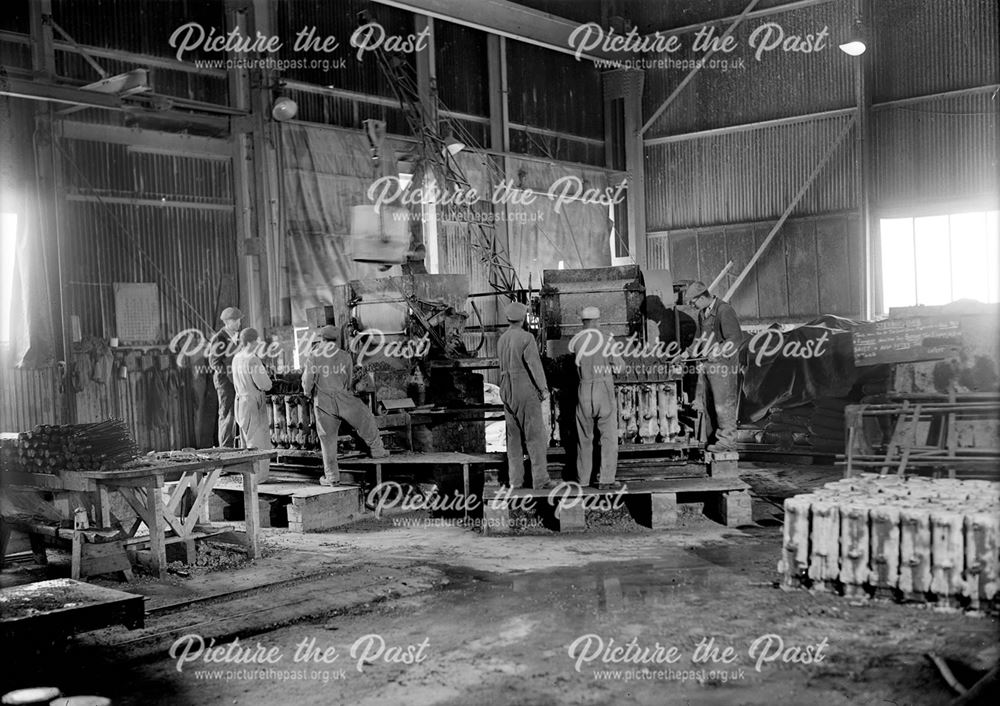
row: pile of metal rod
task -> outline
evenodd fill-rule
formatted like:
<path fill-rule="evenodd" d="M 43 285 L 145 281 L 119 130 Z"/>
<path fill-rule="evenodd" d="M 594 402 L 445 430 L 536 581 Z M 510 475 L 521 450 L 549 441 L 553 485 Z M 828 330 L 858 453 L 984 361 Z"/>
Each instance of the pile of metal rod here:
<path fill-rule="evenodd" d="M 782 558 L 778 565 L 784 586 L 841 592 L 845 595 L 882 597 L 910 601 L 934 601 L 945 605 L 995 609 L 1000 576 L 1000 483 L 978 480 L 936 479 L 865 474 L 827 484 L 816 492 L 786 499 Z"/>
<path fill-rule="evenodd" d="M 320 447 L 312 412 L 312 405 L 310 399 L 300 394 L 279 395 L 267 395 L 267 404 L 271 440 L 276 448 L 310 450 L 318 450 Z"/>
<path fill-rule="evenodd" d="M 17 470 L 39 473 L 55 473 L 62 470 L 83 471 L 112 470 L 123 466 L 137 457 L 138 449 L 128 427 L 124 421 L 115 419 L 96 423 L 65 425 L 39 425 L 29 432 L 20 432 L 14 445 L 14 452 L 6 452 L 11 456 L 8 467 Z"/>

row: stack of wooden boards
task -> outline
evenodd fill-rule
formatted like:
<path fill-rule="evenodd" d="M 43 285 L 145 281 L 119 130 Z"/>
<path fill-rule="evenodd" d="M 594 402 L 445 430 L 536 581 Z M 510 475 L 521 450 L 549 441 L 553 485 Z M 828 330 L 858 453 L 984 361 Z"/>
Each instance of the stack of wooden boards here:
<path fill-rule="evenodd" d="M 846 595 L 883 597 L 911 601 L 935 601 L 939 604 L 977 609 L 994 608 L 1000 581 L 1000 483 L 977 480 L 936 479 L 865 474 L 829 483 L 815 492 L 786 499 L 782 558 L 778 565 L 784 587 L 805 587 L 842 592 Z"/>

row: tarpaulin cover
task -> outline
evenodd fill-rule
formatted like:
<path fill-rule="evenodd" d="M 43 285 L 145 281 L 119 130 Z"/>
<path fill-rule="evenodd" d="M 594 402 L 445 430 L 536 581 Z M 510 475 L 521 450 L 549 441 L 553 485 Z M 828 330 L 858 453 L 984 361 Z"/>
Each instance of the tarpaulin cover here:
<path fill-rule="evenodd" d="M 53 263 L 57 260 L 52 239 L 43 237 L 40 208 L 35 187 L 33 140 L 24 138 L 34 133 L 34 105 L 32 101 L 3 97 L 0 101 L 0 154 L 5 155 L 0 161 L 0 213 L 16 215 L 16 240 L 11 281 L 1 281 L 0 285 L 10 293 L 9 309 L 1 314 L 9 324 L 11 360 L 19 367 L 36 368 L 50 365 L 54 357 L 57 312 L 53 298 L 57 280 Z"/>
<path fill-rule="evenodd" d="M 608 205 L 575 200 L 562 204 L 548 195 L 570 194 L 555 186 L 564 177 L 574 177 L 585 190 L 596 189 L 602 192 L 610 185 L 604 172 L 555 163 L 512 159 L 508 180 L 537 194 L 532 204 L 522 205 L 508 203 L 510 258 L 522 281 L 527 286 L 529 274 L 534 285 L 538 286 L 542 270 L 558 268 L 561 260 L 566 269 L 605 267 L 611 265 L 610 237 L 611 225 Z"/>
<path fill-rule="evenodd" d="M 332 303 L 332 287 L 356 279 L 364 279 L 400 273 L 397 267 L 383 273 L 377 265 L 356 262 L 352 259 L 349 239 L 352 206 L 372 203 L 366 193 L 374 180 L 383 175 L 388 164 L 395 175 L 395 158 L 392 144 L 386 146 L 386 158 L 377 166 L 372 159 L 366 135 L 326 129 L 284 125 L 282 131 L 284 178 L 285 242 L 288 284 L 293 326 L 307 325 L 307 309 Z"/>
<path fill-rule="evenodd" d="M 765 416 L 772 407 L 791 407 L 807 403 L 821 397 L 845 397 L 862 375 L 866 376 L 875 372 L 871 368 L 860 370 L 854 366 L 852 331 L 858 324 L 850 320 L 830 315 L 826 315 L 805 324 L 779 333 L 775 327 L 746 338 L 741 355 L 746 362 L 743 378 L 739 420 L 746 422 L 756 421 Z M 805 352 L 818 350 L 822 354 L 806 357 Z"/>

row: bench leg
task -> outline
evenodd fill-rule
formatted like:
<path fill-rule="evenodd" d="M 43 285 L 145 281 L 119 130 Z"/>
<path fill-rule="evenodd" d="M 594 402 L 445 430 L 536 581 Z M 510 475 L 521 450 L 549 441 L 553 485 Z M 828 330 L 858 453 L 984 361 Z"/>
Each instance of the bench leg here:
<path fill-rule="evenodd" d="M 29 540 L 32 553 L 37 564 L 42 565 L 47 565 L 47 561 L 46 546 L 44 540 L 41 536 L 31 533 L 29 536 Z"/>

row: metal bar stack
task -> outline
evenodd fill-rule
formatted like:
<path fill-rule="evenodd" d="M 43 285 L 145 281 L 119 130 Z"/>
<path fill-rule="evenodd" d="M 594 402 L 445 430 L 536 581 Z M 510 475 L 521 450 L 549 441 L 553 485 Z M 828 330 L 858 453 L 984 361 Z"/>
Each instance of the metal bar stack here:
<path fill-rule="evenodd" d="M 18 434 L 17 439 L 3 452 L 6 458 L 5 467 L 18 471 L 38 473 L 56 473 L 60 471 L 92 471 L 117 469 L 135 459 L 138 454 L 137 446 L 126 423 L 122 420 L 115 419 L 94 423 L 63 425 L 38 425 L 31 431 Z"/>
<path fill-rule="evenodd" d="M 1000 578 L 1000 483 L 978 480 L 936 479 L 866 474 L 829 483 L 817 492 L 786 498 L 782 557 L 778 565 L 784 587 L 803 587 L 842 593 L 849 596 L 872 596 L 904 601 L 931 601 L 944 606 L 996 610 Z"/>

